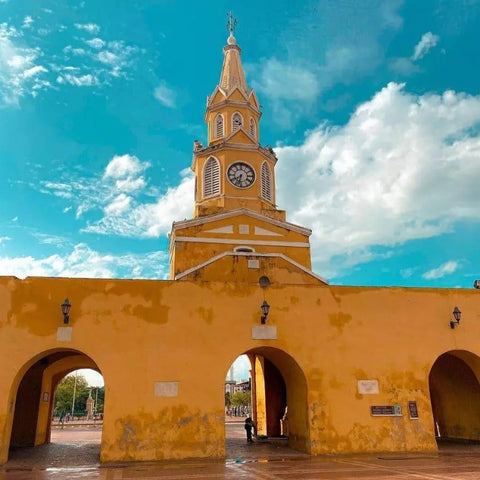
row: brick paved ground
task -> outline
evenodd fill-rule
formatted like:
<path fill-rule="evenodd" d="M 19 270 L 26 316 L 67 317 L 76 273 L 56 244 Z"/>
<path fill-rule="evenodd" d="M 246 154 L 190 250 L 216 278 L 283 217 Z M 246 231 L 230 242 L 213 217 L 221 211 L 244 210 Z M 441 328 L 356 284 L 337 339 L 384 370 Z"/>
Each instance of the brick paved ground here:
<path fill-rule="evenodd" d="M 242 425 L 227 425 L 227 460 L 193 460 L 130 464 L 100 465 L 98 461 L 101 430 L 81 429 L 74 431 L 67 429 L 52 432 L 52 440 L 65 443 L 53 443 L 32 449 L 23 449 L 12 452 L 12 460 L 0 467 L 0 480 L 43 480 L 72 479 L 131 480 L 140 479 L 185 480 L 253 479 L 258 480 L 362 480 L 480 480 L 480 445 L 461 446 L 457 445 L 443 446 L 439 453 L 417 454 L 354 455 L 311 457 L 294 452 L 281 441 L 248 445 L 245 440 Z"/>

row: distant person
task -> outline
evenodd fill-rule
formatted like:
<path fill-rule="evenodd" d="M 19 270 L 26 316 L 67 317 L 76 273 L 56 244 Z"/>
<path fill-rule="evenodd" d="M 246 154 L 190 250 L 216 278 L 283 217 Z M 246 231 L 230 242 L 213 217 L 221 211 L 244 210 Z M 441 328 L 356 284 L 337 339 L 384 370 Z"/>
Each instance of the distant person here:
<path fill-rule="evenodd" d="M 254 424 L 252 419 L 251 417 L 247 417 L 245 421 L 244 427 L 246 431 L 247 439 L 247 443 L 253 443 L 252 434 L 252 429 L 254 428 Z"/>

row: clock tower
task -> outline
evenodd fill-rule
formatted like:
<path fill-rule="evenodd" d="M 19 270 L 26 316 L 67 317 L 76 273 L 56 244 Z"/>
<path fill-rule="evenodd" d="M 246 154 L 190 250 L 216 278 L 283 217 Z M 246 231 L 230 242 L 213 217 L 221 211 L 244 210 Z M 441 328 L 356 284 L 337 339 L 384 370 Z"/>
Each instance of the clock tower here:
<path fill-rule="evenodd" d="M 195 175 L 195 206 L 193 219 L 180 222 L 174 222 L 170 236 L 170 274 L 172 279 L 245 280 L 251 277 L 258 280 L 258 274 L 265 271 L 266 265 L 280 265 L 276 276 L 294 269 L 303 283 L 326 282 L 311 272 L 310 247 L 309 242 L 310 230 L 287 222 L 285 211 L 277 209 L 275 195 L 275 168 L 277 158 L 272 148 L 260 145 L 260 106 L 254 90 L 248 87 L 241 61 L 241 50 L 234 37 L 235 19 L 229 14 L 227 45 L 223 49 L 224 58 L 218 85 L 207 99 L 205 119 L 208 128 L 207 145 L 194 140 L 192 168 Z"/>

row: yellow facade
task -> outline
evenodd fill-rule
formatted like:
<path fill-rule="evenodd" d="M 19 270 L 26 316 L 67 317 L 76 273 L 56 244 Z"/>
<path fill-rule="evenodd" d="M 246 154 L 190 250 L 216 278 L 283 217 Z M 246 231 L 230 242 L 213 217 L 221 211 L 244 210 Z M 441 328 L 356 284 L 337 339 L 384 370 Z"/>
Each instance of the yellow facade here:
<path fill-rule="evenodd" d="M 42 387 L 37 389 L 37 398 L 30 398 L 30 409 L 35 411 L 35 402 L 42 407 L 33 431 L 37 443 L 41 443 L 46 426 L 41 424 L 44 392 L 52 396 L 51 377 L 76 368 L 95 365 L 104 377 L 106 388 L 105 411 L 101 453 L 103 461 L 223 456 L 224 452 L 224 379 L 231 364 L 239 354 L 248 353 L 270 361 L 280 370 L 286 385 L 291 446 L 313 454 L 374 451 L 431 450 L 436 448 L 428 376 L 436 359 L 446 351 L 463 360 L 458 351 L 480 352 L 480 300 L 477 291 L 392 288 L 375 288 L 272 284 L 264 290 L 256 285 L 231 282 L 158 281 L 37 278 L 17 279 L 5 277 L 0 280 L 1 318 L 0 339 L 3 367 L 0 382 L 0 403 L 1 461 L 7 460 L 18 387 L 27 370 L 36 365 Z M 276 326 L 277 339 L 253 339 L 252 328 L 260 326 L 260 305 L 265 297 L 271 306 L 267 326 Z M 70 340 L 58 340 L 63 325 L 59 305 L 66 294 L 72 302 Z M 402 405 L 403 417 L 371 417 L 371 405 Z M 379 394 L 359 394 L 357 384 L 358 380 L 378 380 Z M 453 331 L 448 324 L 453 304 L 462 307 L 462 323 Z M 162 382 L 177 382 L 178 392 L 173 397 L 155 391 Z M 438 391 L 447 404 L 445 418 L 458 402 L 442 385 Z M 477 355 L 466 359 L 477 383 L 480 371 Z M 409 420 L 406 402 L 417 401 L 419 420 Z M 466 419 L 454 419 L 458 432 Z M 472 423 L 474 412 L 460 412 Z M 463 434 L 479 440 L 478 430 Z M 450 377 L 452 383 L 461 381 Z"/>
<path fill-rule="evenodd" d="M 243 353 L 251 358 L 255 421 L 261 434 L 277 433 L 287 406 L 289 446 L 310 454 L 381 451 L 427 451 L 436 449 L 435 433 L 452 438 L 480 440 L 480 422 L 476 406 L 480 400 L 480 295 L 476 290 L 350 287 L 332 286 L 311 271 L 309 229 L 286 222 L 284 212 L 276 209 L 274 197 L 275 154 L 258 144 L 260 114 L 255 94 L 247 88 L 236 43 L 230 38 L 220 82 L 209 101 L 206 117 L 209 128 L 209 146 L 195 146 L 193 167 L 197 180 L 195 219 L 174 223 L 170 237 L 171 281 L 0 277 L 0 463 L 8 459 L 9 446 L 38 445 L 48 441 L 53 392 L 61 377 L 78 368 L 94 368 L 103 374 L 106 389 L 101 461 L 155 460 L 196 457 L 220 457 L 225 454 L 224 381 L 232 362 Z M 240 128 L 227 140 L 235 112 L 255 118 L 254 136 Z M 254 168 L 255 181 L 248 183 L 246 170 L 230 170 L 233 181 L 226 177 L 231 165 L 242 161 Z M 373 416 L 371 406 L 401 407 L 396 416 Z M 66 296 L 72 303 L 69 325 L 64 325 L 59 306 Z M 214 138 L 215 119 L 220 112 L 224 113 L 223 138 Z M 454 305 L 462 310 L 461 324 L 452 330 L 450 323 Z M 270 201 L 261 168 L 265 161 L 270 169 Z M 264 300 L 271 306 L 266 323 L 262 325 L 260 306 Z M 203 199 L 204 174 L 210 175 L 211 196 Z M 407 402 L 416 402 L 419 418 L 410 418 Z M 205 163 L 214 155 L 216 163 L 205 173 Z"/>

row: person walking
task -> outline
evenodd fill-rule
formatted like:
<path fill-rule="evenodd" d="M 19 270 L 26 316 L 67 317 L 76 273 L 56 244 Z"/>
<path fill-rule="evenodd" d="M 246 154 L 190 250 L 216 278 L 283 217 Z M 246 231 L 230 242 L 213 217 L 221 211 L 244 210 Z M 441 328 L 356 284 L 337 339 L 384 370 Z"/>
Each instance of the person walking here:
<path fill-rule="evenodd" d="M 247 417 L 245 421 L 244 427 L 246 431 L 247 439 L 247 443 L 253 443 L 252 434 L 252 429 L 254 428 L 254 424 L 252 419 L 251 417 Z"/>

